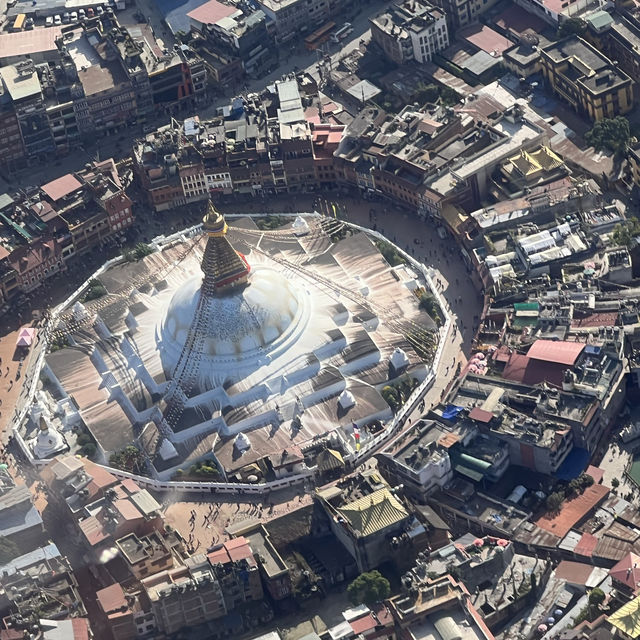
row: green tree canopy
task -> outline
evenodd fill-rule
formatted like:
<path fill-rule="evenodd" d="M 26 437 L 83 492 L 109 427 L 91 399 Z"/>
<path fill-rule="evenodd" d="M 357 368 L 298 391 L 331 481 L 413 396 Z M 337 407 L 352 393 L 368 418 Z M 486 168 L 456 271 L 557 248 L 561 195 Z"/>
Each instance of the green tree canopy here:
<path fill-rule="evenodd" d="M 640 236 L 640 220 L 635 217 L 630 217 L 625 221 L 616 225 L 613 231 L 612 238 L 616 245 L 629 247 L 633 246 L 636 237 Z"/>
<path fill-rule="evenodd" d="M 618 116 L 612 119 L 605 118 L 595 123 L 592 129 L 585 134 L 585 141 L 596 149 L 600 151 L 608 149 L 620 155 L 625 152 L 631 136 L 629 122 L 624 116 Z"/>
<path fill-rule="evenodd" d="M 110 465 L 128 472 L 139 473 L 144 473 L 145 467 L 144 455 L 133 445 L 130 445 L 119 451 L 114 453 L 110 457 Z"/>
<path fill-rule="evenodd" d="M 587 24 L 583 19 L 577 18 L 569 18 L 563 22 L 558 29 L 557 36 L 560 39 L 573 35 L 583 36 L 587 29 Z"/>
<path fill-rule="evenodd" d="M 546 504 L 547 510 L 553 513 L 559 511 L 564 501 L 565 495 L 561 492 L 553 492 L 547 497 Z"/>
<path fill-rule="evenodd" d="M 596 587 L 596 588 L 592 589 L 589 595 L 588 601 L 590 606 L 596 607 L 600 605 L 604 602 L 605 597 L 605 593 L 600 589 Z"/>
<path fill-rule="evenodd" d="M 20 552 L 18 547 L 13 541 L 6 537 L 0 536 L 0 564 L 6 564 L 19 556 Z"/>
<path fill-rule="evenodd" d="M 390 594 L 390 583 L 379 571 L 374 570 L 369 572 L 363 573 L 354 580 L 349 586 L 347 590 L 348 596 L 353 605 L 364 604 L 370 606 L 387 598 Z"/>

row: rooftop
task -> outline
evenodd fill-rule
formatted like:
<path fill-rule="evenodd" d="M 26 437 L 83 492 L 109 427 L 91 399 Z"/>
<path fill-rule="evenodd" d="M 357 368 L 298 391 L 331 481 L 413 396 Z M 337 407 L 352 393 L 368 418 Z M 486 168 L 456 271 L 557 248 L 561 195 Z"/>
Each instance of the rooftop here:
<path fill-rule="evenodd" d="M 610 489 L 603 485 L 595 484 L 586 488 L 582 494 L 574 498 L 563 503 L 558 513 L 554 514 L 547 514 L 539 518 L 536 522 L 537 526 L 559 537 L 563 537 L 575 526 L 581 521 L 608 496 Z"/>
<path fill-rule="evenodd" d="M 585 344 L 576 342 L 544 340 L 540 339 L 535 341 L 527 353 L 527 356 L 531 359 L 570 366 L 574 365 L 578 357 L 583 351 Z"/>
<path fill-rule="evenodd" d="M 354 531 L 363 536 L 367 536 L 403 521 L 409 515 L 404 507 L 388 489 L 384 488 L 358 499 L 337 509 L 338 513 L 348 521 Z"/>
<path fill-rule="evenodd" d="M 609 624 L 624 633 L 624 637 L 634 639 L 640 637 L 640 595 L 624 605 L 608 617 Z"/>
<path fill-rule="evenodd" d="M 54 26 L 29 30 L 12 33 L 0 33 L 0 58 L 22 57 L 27 58 L 31 55 L 48 51 L 57 52 L 56 40 L 60 37 L 62 29 L 60 26 Z"/>
<path fill-rule="evenodd" d="M 238 8 L 230 4 L 224 4 L 215 0 L 209 0 L 186 14 L 190 18 L 195 21 L 205 24 L 211 25 L 215 24 L 222 19 L 233 15 L 238 12 Z"/>
<path fill-rule="evenodd" d="M 67 174 L 63 176 L 45 184 L 41 188 L 44 193 L 53 201 L 55 202 L 67 195 L 79 189 L 82 185 L 73 174 Z"/>

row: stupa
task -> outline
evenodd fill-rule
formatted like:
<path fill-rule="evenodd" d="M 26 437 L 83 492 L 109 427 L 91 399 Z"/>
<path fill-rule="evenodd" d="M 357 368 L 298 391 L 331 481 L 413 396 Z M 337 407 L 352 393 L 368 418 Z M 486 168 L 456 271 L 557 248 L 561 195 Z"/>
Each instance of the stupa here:
<path fill-rule="evenodd" d="M 333 239 L 319 216 L 301 218 L 275 231 L 261 231 L 250 218 L 240 219 L 231 227 L 210 203 L 201 227 L 179 239 L 158 240 L 159 249 L 137 263 L 124 263 L 110 267 L 98 277 L 110 294 L 79 309 L 71 306 L 61 322 L 73 345 L 48 354 L 44 373 L 59 394 L 72 396 L 87 429 L 93 434 L 104 463 L 116 451 L 134 442 L 147 454 L 153 470 L 163 480 L 198 460 L 213 457 L 226 477 L 243 476 L 243 467 L 255 474 L 258 461 L 264 468 L 286 448 L 330 445 L 343 451 L 356 450 L 353 427 L 390 419 L 393 413 L 379 391 L 394 380 L 390 359 L 401 350 L 403 375 L 423 379 L 429 369 L 414 347 L 416 332 L 432 337 L 433 322 L 420 308 L 412 288 L 419 277 L 408 269 L 392 269 L 369 237 L 360 231 Z M 359 445 L 364 446 L 369 434 L 361 427 Z"/>

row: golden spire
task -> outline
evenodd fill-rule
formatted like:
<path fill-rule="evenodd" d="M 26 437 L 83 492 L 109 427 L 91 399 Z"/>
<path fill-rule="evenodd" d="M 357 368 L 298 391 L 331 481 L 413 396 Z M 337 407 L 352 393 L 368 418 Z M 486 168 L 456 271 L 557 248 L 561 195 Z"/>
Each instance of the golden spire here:
<path fill-rule="evenodd" d="M 245 258 L 235 250 L 226 236 L 228 227 L 222 214 L 217 211 L 210 202 L 208 211 L 203 220 L 203 230 L 208 236 L 207 242 L 203 256 L 201 266 L 204 276 L 202 287 L 203 294 L 210 296 L 223 294 L 230 289 L 247 284 L 250 267 Z"/>
<path fill-rule="evenodd" d="M 221 237 L 226 234 L 228 227 L 223 215 L 215 209 L 214 205 L 209 201 L 207 213 L 205 215 L 203 219 L 203 231 L 208 234 L 209 237 Z"/>

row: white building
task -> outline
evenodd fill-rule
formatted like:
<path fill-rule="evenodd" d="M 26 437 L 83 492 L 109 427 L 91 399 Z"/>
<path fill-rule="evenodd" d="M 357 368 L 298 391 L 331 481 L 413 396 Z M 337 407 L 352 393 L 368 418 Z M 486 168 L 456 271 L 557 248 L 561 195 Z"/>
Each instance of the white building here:
<path fill-rule="evenodd" d="M 433 6 L 421 0 L 404 0 L 392 6 L 374 18 L 370 19 L 372 36 L 372 40 L 382 48 L 386 56 L 399 65 L 413 59 L 420 63 L 430 62 L 435 54 L 449 46 L 449 39 L 445 13 L 442 9 Z"/>

